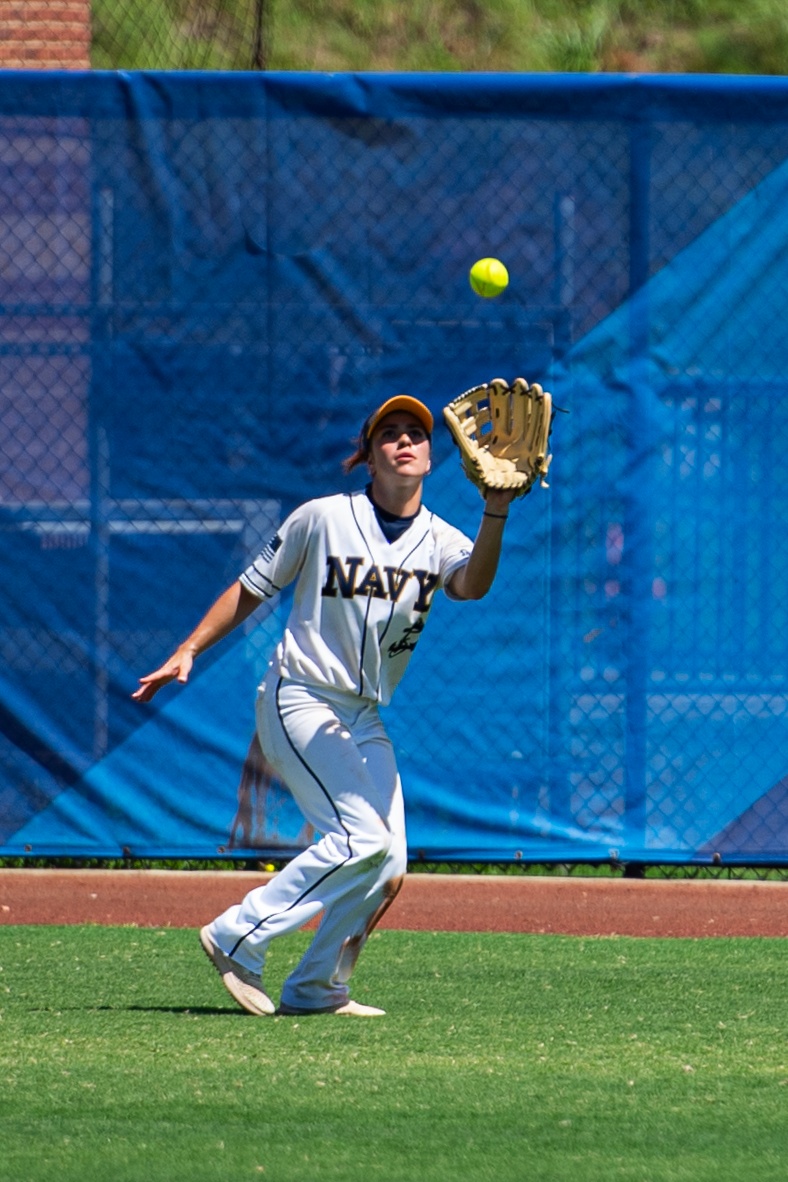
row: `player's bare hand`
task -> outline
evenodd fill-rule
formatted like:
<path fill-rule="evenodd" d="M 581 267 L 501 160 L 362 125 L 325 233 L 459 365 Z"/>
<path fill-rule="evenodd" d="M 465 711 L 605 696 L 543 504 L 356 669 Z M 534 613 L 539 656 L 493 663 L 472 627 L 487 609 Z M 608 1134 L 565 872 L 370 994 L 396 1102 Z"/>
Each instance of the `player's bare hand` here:
<path fill-rule="evenodd" d="M 131 695 L 134 700 L 142 702 L 150 701 L 161 688 L 175 680 L 182 684 L 186 683 L 191 671 L 194 659 L 191 650 L 178 650 L 167 662 L 157 670 L 139 679 L 140 683 L 139 688 Z"/>
<path fill-rule="evenodd" d="M 492 513 L 497 513 L 506 514 L 509 506 L 514 498 L 515 494 L 515 490 L 509 489 L 488 489 L 485 498 L 485 509 Z"/>

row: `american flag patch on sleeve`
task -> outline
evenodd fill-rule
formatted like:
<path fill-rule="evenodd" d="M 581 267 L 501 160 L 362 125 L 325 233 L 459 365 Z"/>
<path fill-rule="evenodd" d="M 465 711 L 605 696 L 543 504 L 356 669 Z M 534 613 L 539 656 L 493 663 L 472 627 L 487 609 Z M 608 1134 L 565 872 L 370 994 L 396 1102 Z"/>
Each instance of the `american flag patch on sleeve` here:
<path fill-rule="evenodd" d="M 266 544 L 261 551 L 260 556 L 265 562 L 271 562 L 274 558 L 277 551 L 280 547 L 282 543 L 281 537 L 276 533 Z"/>

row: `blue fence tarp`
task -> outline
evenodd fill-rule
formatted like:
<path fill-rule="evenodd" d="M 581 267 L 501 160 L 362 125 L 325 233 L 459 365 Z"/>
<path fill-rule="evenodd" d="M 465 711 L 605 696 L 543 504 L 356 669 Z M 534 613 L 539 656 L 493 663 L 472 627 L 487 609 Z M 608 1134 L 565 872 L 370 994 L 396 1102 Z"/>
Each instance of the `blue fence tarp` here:
<path fill-rule="evenodd" d="M 254 691 L 283 625 L 289 595 L 202 658 L 192 682 L 142 708 L 129 699 L 139 675 L 158 665 L 268 538 L 279 520 L 305 498 L 359 485 L 339 471 L 366 410 L 392 392 L 411 391 L 439 411 L 458 392 L 496 375 L 541 381 L 569 413 L 556 418 L 551 486 L 515 505 L 497 585 L 482 604 L 436 603 L 427 634 L 385 718 L 401 763 L 414 859 L 788 863 L 788 545 L 783 524 L 788 513 L 788 344 L 781 328 L 788 312 L 788 81 L 783 79 L 514 75 L 51 74 L 0 72 L 0 552 L 0 855 L 143 857 L 288 856 L 310 838 L 288 792 L 251 755 Z M 471 534 L 481 505 L 440 426 L 426 503 Z M 497 300 L 479 300 L 466 280 L 472 261 L 492 254 L 507 263 L 512 283 Z"/>

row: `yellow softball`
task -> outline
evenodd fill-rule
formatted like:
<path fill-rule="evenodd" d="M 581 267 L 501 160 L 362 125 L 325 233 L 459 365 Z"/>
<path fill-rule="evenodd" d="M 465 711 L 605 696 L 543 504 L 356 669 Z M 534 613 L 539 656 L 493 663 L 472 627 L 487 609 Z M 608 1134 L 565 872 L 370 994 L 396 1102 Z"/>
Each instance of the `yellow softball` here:
<path fill-rule="evenodd" d="M 469 273 L 470 284 L 475 293 L 485 298 L 492 298 L 500 294 L 508 286 L 509 278 L 507 269 L 501 261 L 495 258 L 482 258 L 473 264 Z"/>

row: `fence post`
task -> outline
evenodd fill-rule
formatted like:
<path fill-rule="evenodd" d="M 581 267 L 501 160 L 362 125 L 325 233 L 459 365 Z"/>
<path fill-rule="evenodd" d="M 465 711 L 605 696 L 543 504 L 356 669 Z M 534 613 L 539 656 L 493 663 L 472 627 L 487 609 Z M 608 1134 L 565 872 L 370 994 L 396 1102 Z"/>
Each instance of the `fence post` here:
<path fill-rule="evenodd" d="M 624 796 L 626 842 L 645 846 L 647 765 L 647 701 L 650 652 L 650 614 L 653 538 L 653 505 L 649 477 L 652 460 L 653 424 L 647 401 L 653 396 L 648 386 L 650 237 L 649 232 L 651 172 L 651 126 L 647 116 L 632 118 L 629 131 L 630 168 L 629 249 L 629 395 L 627 469 L 624 480 L 624 551 L 623 555 L 624 601 L 626 614 Z"/>
<path fill-rule="evenodd" d="M 110 365 L 114 290 L 113 258 L 114 196 L 112 189 L 103 187 L 95 194 L 93 215 L 92 286 L 93 310 L 91 340 L 92 353 L 88 427 L 90 475 L 90 506 L 89 510 L 90 542 L 94 563 L 94 613 L 91 651 L 94 701 L 93 759 L 96 763 L 107 754 L 109 746 L 109 667 L 110 653 L 109 586 L 110 538 L 108 516 L 108 501 L 110 494 L 110 459 L 104 402 Z"/>

